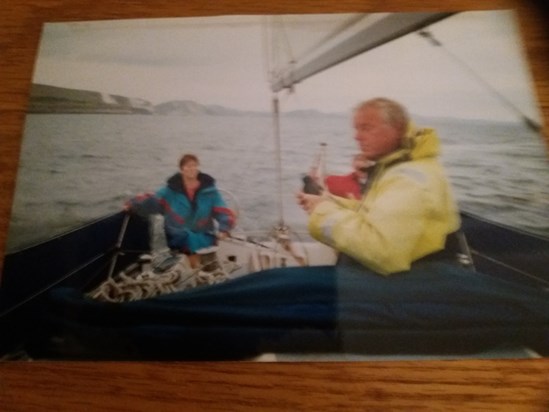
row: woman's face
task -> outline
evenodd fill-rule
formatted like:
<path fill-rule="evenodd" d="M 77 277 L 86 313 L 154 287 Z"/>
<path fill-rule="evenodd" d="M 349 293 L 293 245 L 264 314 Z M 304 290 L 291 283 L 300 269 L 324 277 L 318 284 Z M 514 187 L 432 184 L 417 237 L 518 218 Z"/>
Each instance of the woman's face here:
<path fill-rule="evenodd" d="M 191 160 L 187 162 L 181 167 L 181 172 L 184 178 L 194 179 L 197 177 L 199 170 L 199 163 Z"/>

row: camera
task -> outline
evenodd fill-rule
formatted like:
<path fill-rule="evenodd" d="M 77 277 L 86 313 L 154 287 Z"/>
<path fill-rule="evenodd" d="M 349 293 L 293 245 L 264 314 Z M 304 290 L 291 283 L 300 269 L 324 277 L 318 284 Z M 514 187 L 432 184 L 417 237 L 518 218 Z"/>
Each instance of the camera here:
<path fill-rule="evenodd" d="M 323 189 L 313 178 L 308 175 L 306 175 L 302 178 L 303 182 L 303 192 L 307 194 L 311 194 L 318 195 L 322 194 L 323 190 Z"/>

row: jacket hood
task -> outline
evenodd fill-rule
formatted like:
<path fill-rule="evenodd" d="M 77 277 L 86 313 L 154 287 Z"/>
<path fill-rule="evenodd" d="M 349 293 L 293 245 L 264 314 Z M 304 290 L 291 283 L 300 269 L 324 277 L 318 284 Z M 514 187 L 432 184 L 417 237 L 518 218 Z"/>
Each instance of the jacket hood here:
<path fill-rule="evenodd" d="M 410 150 L 410 157 L 413 159 L 418 159 L 438 156 L 440 151 L 440 141 L 435 130 L 431 128 L 424 128 L 418 129 L 412 124 L 410 124 L 405 138 L 403 144 L 404 148 Z"/>
<path fill-rule="evenodd" d="M 168 187 L 175 191 L 184 192 L 184 188 L 182 175 L 178 172 L 173 175 L 167 179 L 167 183 Z M 215 183 L 215 179 L 211 176 L 200 171 L 197 177 L 200 183 L 199 190 L 209 187 L 213 186 Z"/>
<path fill-rule="evenodd" d="M 406 160 L 414 160 L 439 156 L 440 148 L 440 142 L 435 130 L 431 128 L 416 128 L 411 122 L 408 126 L 407 132 L 403 140 L 401 148 L 392 153 L 388 154 L 377 162 L 384 165 L 394 164 L 393 163 Z"/>

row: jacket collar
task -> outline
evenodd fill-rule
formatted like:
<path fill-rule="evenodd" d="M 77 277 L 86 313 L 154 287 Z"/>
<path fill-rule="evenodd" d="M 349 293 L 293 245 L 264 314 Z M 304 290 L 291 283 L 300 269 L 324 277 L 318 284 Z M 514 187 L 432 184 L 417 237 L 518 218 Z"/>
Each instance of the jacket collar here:
<path fill-rule="evenodd" d="M 178 172 L 170 177 L 167 181 L 168 187 L 175 191 L 186 193 L 185 190 L 182 175 Z M 212 186 L 216 183 L 213 177 L 200 171 L 197 177 L 200 183 L 198 190 L 199 191 Z"/>
<path fill-rule="evenodd" d="M 440 142 L 435 130 L 430 128 L 424 128 L 418 129 L 410 122 L 407 129 L 407 132 L 403 140 L 400 148 L 378 160 L 376 166 L 381 166 L 384 168 L 396 163 L 404 161 L 435 157 L 439 154 Z"/>

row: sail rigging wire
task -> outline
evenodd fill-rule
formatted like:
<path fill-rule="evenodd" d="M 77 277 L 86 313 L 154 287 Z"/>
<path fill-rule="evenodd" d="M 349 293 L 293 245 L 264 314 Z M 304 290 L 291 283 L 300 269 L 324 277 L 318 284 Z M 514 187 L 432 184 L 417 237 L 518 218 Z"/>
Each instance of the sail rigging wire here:
<path fill-rule="evenodd" d="M 268 81 L 271 87 L 277 81 L 280 74 L 276 72 L 275 68 L 280 64 L 286 64 L 292 67 L 295 63 L 294 53 L 282 16 L 270 16 L 270 23 L 264 24 L 264 41 L 265 61 L 267 64 L 266 73 L 267 71 Z M 270 32 L 268 29 L 269 25 L 271 28 Z M 279 35 L 275 35 L 275 33 L 279 33 Z"/>
<path fill-rule="evenodd" d="M 500 266 L 506 269 L 513 271 L 513 272 L 524 276 L 546 285 L 549 286 L 549 281 L 520 269 L 510 265 L 497 259 L 491 257 L 474 249 L 470 251 L 474 255 L 476 255 L 492 263 Z"/>
<path fill-rule="evenodd" d="M 271 22 L 272 30 L 270 34 L 266 28 L 264 30 L 264 47 L 267 70 L 268 81 L 271 87 L 277 80 L 277 75 L 274 68 L 278 63 L 276 59 L 277 54 L 282 48 L 291 67 L 295 63 L 294 54 L 283 20 L 283 16 L 271 16 Z M 282 156 L 280 122 L 280 100 L 277 92 L 273 92 L 272 102 L 273 135 L 275 147 L 275 156 L 277 180 L 278 204 L 278 228 L 285 228 L 283 193 L 282 170 Z M 282 35 L 274 36 L 275 28 Z M 292 88 L 288 88 L 292 92 Z"/>
<path fill-rule="evenodd" d="M 285 87 L 291 91 L 296 82 L 292 82 L 292 72 L 296 66 L 323 49 L 329 44 L 337 39 L 341 34 L 352 30 L 353 26 L 364 19 L 365 14 L 337 14 L 321 15 L 320 21 L 317 15 L 309 16 L 298 15 L 299 21 L 292 21 L 292 15 L 271 17 L 271 40 L 272 48 L 265 47 L 265 50 L 269 49 L 269 55 L 266 60 L 270 61 L 269 68 L 269 79 L 272 88 L 278 82 L 285 78 Z M 331 29 L 324 35 L 315 37 L 314 42 L 308 42 L 303 39 L 304 30 L 310 27 L 312 31 L 327 27 Z M 298 38 L 298 43 L 305 43 L 304 47 L 292 44 L 290 37 L 294 38 L 296 34 Z M 269 36 L 265 35 L 264 40 Z"/>
<path fill-rule="evenodd" d="M 273 63 L 272 59 L 274 54 L 272 48 L 270 47 L 273 43 L 272 37 L 271 33 L 273 32 L 268 30 L 269 26 L 268 18 L 264 19 L 264 24 L 262 24 L 262 33 L 263 67 L 264 65 L 263 71 L 266 78 L 267 83 L 271 84 L 273 73 Z"/>
<path fill-rule="evenodd" d="M 291 65 L 295 64 L 296 59 L 295 58 L 294 54 L 289 38 L 286 28 L 286 27 L 282 18 L 279 19 L 279 23 L 280 29 L 282 39 L 281 40 L 282 46 L 285 50 L 287 57 L 288 55 L 288 60 L 290 64 Z"/>
<path fill-rule="evenodd" d="M 432 31 L 427 28 L 425 28 L 417 32 L 419 36 L 428 41 L 432 46 L 436 47 L 440 50 L 442 50 L 456 63 L 460 66 L 479 83 L 486 88 L 489 93 L 512 111 L 516 113 L 523 122 L 532 130 L 536 132 L 540 132 L 542 128 L 537 122 L 529 117 L 505 96 L 498 91 L 469 65 L 461 59 L 454 53 L 447 48 L 442 42 L 433 35 Z"/>
<path fill-rule="evenodd" d="M 114 249 L 98 254 L 87 261 L 83 263 L 66 274 L 60 278 L 51 283 L 41 288 L 12 306 L 9 307 L 0 313 L 0 318 L 1 318 L 18 308 L 34 299 L 53 288 L 55 286 L 77 274 L 84 269 L 99 261 L 101 259 L 112 253 L 113 253 Z M 102 264 L 100 267 L 92 276 L 93 280 L 97 274 L 98 274 L 110 264 L 110 261 L 105 264 Z"/>
<path fill-rule="evenodd" d="M 284 226 L 284 213 L 282 195 L 282 172 L 281 149 L 279 99 L 277 94 L 273 93 L 271 102 L 272 114 L 273 136 L 275 148 L 275 164 L 277 177 L 278 207 L 278 223 L 280 227 Z M 272 84 L 274 76 L 274 64 L 275 50 L 274 30 L 269 33 L 268 26 L 275 26 L 275 17 L 271 15 L 270 21 L 263 25 L 263 45 L 265 70 L 267 77 L 267 83 Z"/>

